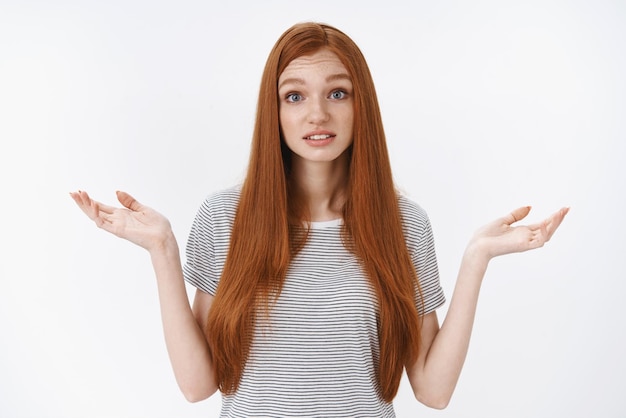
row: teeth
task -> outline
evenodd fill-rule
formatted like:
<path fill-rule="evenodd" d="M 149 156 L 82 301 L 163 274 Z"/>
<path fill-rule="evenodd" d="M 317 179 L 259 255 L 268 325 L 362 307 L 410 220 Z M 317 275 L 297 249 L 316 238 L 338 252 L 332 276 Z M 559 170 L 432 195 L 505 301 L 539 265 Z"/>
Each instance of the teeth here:
<path fill-rule="evenodd" d="M 310 136 L 306 139 L 315 140 L 321 140 L 326 139 L 332 136 L 330 135 L 313 135 L 311 136 Z"/>

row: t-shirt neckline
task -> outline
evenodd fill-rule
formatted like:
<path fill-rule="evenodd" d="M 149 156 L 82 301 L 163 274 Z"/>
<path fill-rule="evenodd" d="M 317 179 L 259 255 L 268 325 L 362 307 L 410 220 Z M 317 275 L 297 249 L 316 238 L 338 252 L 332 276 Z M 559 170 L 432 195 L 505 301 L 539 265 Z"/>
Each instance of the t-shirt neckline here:
<path fill-rule="evenodd" d="M 313 229 L 320 229 L 329 228 L 342 225 L 343 224 L 343 220 L 342 218 L 338 218 L 336 219 L 325 221 L 313 221 L 309 222 L 310 228 Z"/>

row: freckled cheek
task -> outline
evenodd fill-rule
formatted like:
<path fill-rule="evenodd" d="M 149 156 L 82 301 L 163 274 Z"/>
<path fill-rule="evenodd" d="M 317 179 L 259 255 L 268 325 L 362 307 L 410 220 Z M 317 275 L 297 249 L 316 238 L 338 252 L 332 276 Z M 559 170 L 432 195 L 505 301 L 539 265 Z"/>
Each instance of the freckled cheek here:
<path fill-rule="evenodd" d="M 279 111 L 279 120 L 280 128 L 282 135 L 284 139 L 291 139 L 292 136 L 297 133 L 295 128 L 296 124 L 296 121 L 292 112 L 287 112 Z"/>
<path fill-rule="evenodd" d="M 349 136 L 352 137 L 354 132 L 354 119 L 353 114 L 352 112 L 348 112 L 344 119 L 345 123 L 345 129 L 349 131 Z"/>
<path fill-rule="evenodd" d="M 290 109 L 285 111 L 279 111 L 279 120 L 280 124 L 284 127 L 297 125 L 298 123 L 302 123 L 304 115 L 302 111 L 299 111 L 294 109 Z"/>

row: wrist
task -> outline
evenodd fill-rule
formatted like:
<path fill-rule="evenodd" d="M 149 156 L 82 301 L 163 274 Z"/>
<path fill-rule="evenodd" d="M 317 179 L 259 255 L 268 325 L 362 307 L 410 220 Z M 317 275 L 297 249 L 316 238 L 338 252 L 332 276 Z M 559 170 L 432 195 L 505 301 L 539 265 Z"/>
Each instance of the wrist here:
<path fill-rule="evenodd" d="M 463 262 L 474 266 L 480 268 L 486 269 L 491 259 L 493 258 L 487 250 L 485 245 L 480 241 L 482 240 L 472 239 L 468 244 L 463 255 Z"/>
<path fill-rule="evenodd" d="M 179 256 L 179 250 L 177 242 L 173 232 L 169 230 L 148 249 L 150 255 L 153 259 L 158 258 L 167 258 L 173 255 Z"/>
<path fill-rule="evenodd" d="M 153 268 L 155 272 L 160 291 L 164 289 L 171 289 L 170 285 L 178 286 L 183 283 L 181 261 L 178 246 L 173 234 L 169 234 L 166 239 L 159 241 L 159 244 L 152 247 L 149 252 Z M 167 286 L 164 288 L 161 286 Z"/>

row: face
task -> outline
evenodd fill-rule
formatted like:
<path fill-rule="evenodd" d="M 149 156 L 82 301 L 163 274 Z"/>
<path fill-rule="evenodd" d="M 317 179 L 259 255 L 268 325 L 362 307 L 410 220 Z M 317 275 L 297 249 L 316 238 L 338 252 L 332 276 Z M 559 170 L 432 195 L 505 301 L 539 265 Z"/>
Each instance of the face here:
<path fill-rule="evenodd" d="M 280 76 L 278 81 L 279 109 L 280 122 L 284 141 L 293 154 L 293 162 L 328 163 L 336 161 L 352 143 L 353 125 L 353 86 L 347 71 L 335 53 L 323 49 L 311 55 L 302 56 L 291 61 Z"/>

